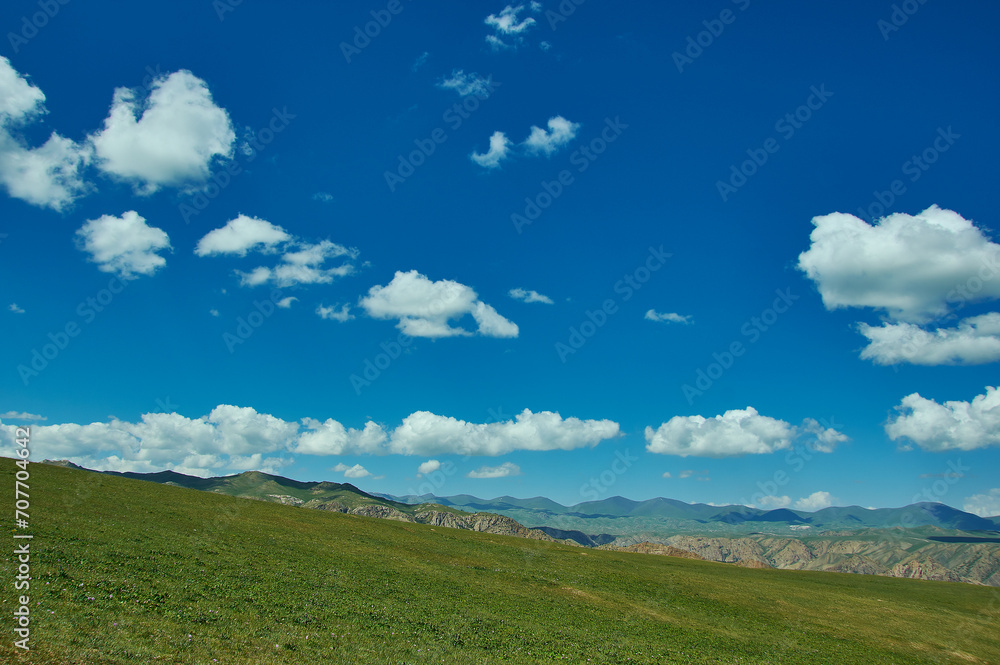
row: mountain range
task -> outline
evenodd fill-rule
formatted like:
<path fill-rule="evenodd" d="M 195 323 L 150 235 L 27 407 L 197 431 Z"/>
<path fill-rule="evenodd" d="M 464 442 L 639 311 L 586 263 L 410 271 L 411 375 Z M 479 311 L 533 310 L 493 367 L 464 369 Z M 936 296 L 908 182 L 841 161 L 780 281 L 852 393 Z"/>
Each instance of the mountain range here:
<path fill-rule="evenodd" d="M 507 496 L 487 500 L 469 495 L 441 496 L 397 496 L 367 493 L 349 483 L 303 482 L 255 471 L 229 476 L 202 478 L 167 471 L 155 473 L 108 472 L 104 474 L 301 507 L 400 521 L 567 543 L 592 548 L 696 558 L 751 567 L 843 572 L 959 582 L 1000 586 L 1000 517 L 984 518 L 938 503 L 923 502 L 899 508 L 832 507 L 813 512 L 783 509 L 763 510 L 744 506 L 691 504 L 661 497 L 637 502 L 619 496 L 567 506 L 543 497 L 523 499 Z M 67 461 L 48 463 L 80 469 Z"/>

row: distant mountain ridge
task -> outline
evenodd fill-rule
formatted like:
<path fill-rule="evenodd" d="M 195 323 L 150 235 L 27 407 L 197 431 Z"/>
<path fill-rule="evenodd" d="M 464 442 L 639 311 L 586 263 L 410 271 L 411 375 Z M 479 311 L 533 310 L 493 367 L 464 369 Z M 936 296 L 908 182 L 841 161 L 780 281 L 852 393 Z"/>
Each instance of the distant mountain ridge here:
<path fill-rule="evenodd" d="M 984 518 L 940 503 L 922 502 L 898 508 L 867 509 L 859 506 L 831 507 L 812 512 L 784 508 L 767 510 L 738 505 L 715 506 L 699 503 L 692 504 L 660 497 L 642 501 L 635 501 L 618 496 L 566 506 L 542 497 L 521 499 L 505 496 L 494 499 L 483 499 L 468 495 L 438 497 L 433 495 L 405 496 L 381 495 L 391 500 L 411 504 L 431 502 L 467 510 L 482 510 L 507 514 L 521 521 L 530 516 L 540 525 L 561 528 L 583 528 L 585 524 L 571 521 L 615 520 L 623 518 L 651 518 L 673 522 L 687 522 L 696 529 L 698 525 L 762 527 L 767 524 L 818 529 L 907 528 L 928 526 L 969 531 L 1000 531 L 1000 518 Z"/>

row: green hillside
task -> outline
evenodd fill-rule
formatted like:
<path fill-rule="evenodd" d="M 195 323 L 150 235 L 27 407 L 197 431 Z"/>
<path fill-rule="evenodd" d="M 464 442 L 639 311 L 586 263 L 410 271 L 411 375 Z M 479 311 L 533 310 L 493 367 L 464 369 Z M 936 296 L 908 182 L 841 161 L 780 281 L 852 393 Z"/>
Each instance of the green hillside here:
<path fill-rule="evenodd" d="M 592 550 L 565 545 L 312 510 L 47 465 L 31 465 L 32 652 L 16 655 L 10 630 L 0 645 L 0 661 L 16 663 L 443 663 L 448 664 L 566 662 L 610 663 L 1000 663 L 996 631 L 1000 610 L 1000 591 L 977 586 L 841 574 L 749 569 L 672 557 Z M 12 495 L 14 462 L 2 459 L 0 473 L 7 495 Z M 5 583 L 2 599 L 8 623 L 14 602 L 12 586 Z M 4 580 L 12 579 L 15 559 L 2 557 Z"/>

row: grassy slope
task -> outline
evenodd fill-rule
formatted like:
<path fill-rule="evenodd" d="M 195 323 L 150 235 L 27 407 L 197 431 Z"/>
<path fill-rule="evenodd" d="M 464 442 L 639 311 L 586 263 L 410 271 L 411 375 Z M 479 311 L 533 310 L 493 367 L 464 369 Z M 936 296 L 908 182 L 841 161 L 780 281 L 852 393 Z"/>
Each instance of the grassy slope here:
<path fill-rule="evenodd" d="M 0 645 L 0 661 L 32 663 L 291 663 L 525 663 L 554 661 L 608 663 L 909 663 L 1000 661 L 997 633 L 1000 591 L 965 585 L 834 574 L 748 569 L 661 556 L 596 551 L 550 543 L 309 510 L 50 466 L 31 466 L 33 651 L 26 657 L 15 656 L 9 629 Z M 0 459 L 0 487 L 13 488 L 13 461 Z M 6 582 L 2 598 L 8 623 L 13 602 L 12 586 Z M 9 580 L 14 566 L 10 554 L 2 558 L 4 579 Z"/>

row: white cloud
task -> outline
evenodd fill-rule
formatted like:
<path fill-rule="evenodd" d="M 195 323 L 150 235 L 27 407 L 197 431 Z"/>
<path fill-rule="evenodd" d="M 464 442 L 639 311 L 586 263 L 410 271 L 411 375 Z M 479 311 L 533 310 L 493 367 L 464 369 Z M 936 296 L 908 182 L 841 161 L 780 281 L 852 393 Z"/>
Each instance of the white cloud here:
<path fill-rule="evenodd" d="M 879 365 L 893 365 L 905 362 L 918 365 L 971 365 L 995 362 L 1000 359 L 1000 314 L 995 312 L 964 319 L 954 328 L 939 328 L 929 332 L 912 323 L 886 323 L 878 328 L 862 323 L 858 326 L 860 332 L 871 341 L 861 353 L 861 358 L 870 360 Z"/>
<path fill-rule="evenodd" d="M 147 100 L 140 99 L 136 90 L 118 87 L 114 93 L 113 102 L 103 129 L 90 137 L 96 151 L 98 167 L 109 174 L 134 183 L 139 193 L 150 194 L 165 186 L 173 187 L 203 183 L 209 176 L 213 158 L 230 158 L 235 137 L 231 121 L 226 111 L 215 104 L 206 83 L 185 69 L 154 80 Z"/>
<path fill-rule="evenodd" d="M 879 220 L 873 227 L 853 215 L 837 213 L 814 218 L 810 248 L 799 256 L 798 268 L 815 282 L 827 309 L 831 310 L 844 307 L 868 307 L 885 311 L 894 320 L 912 323 L 926 323 L 949 313 L 950 305 L 999 298 L 1000 294 L 999 266 L 1000 246 L 992 242 L 972 223 L 955 212 L 933 206 L 916 215 L 894 214 Z"/>
<path fill-rule="evenodd" d="M 549 156 L 574 139 L 581 126 L 580 124 L 571 122 L 561 116 L 554 116 L 547 121 L 548 131 L 544 130 L 536 126 L 532 126 L 528 137 L 525 141 L 524 145 L 529 154 L 542 154 Z"/>
<path fill-rule="evenodd" d="M 214 317 L 218 317 L 220 312 L 216 309 L 210 309 L 209 311 L 210 315 Z"/>
<path fill-rule="evenodd" d="M 346 478 L 357 479 L 371 476 L 372 474 L 360 464 L 356 464 L 350 467 L 342 463 L 339 463 L 330 470 L 337 472 L 342 472 Z"/>
<path fill-rule="evenodd" d="M 470 155 L 470 159 L 481 167 L 491 169 L 499 167 L 501 161 L 507 158 L 511 143 L 504 133 L 500 131 L 495 131 L 490 138 L 490 147 L 488 152 L 482 154 L 474 152 Z"/>
<path fill-rule="evenodd" d="M 908 439 L 923 449 L 935 452 L 951 450 L 972 450 L 1000 445 L 1000 392 L 994 387 L 986 387 L 986 394 L 975 396 L 971 402 L 947 401 L 941 404 L 914 393 L 905 397 L 896 409 L 899 413 L 886 424 L 885 429 L 891 440 Z"/>
<path fill-rule="evenodd" d="M 150 276 L 166 264 L 166 260 L 156 252 L 171 248 L 168 235 L 161 229 L 147 225 L 146 220 L 134 211 L 127 211 L 120 217 L 105 215 L 97 219 L 89 220 L 76 232 L 79 249 L 91 255 L 90 260 L 98 264 L 99 270 L 116 274 L 123 279 L 134 279 L 141 275 Z"/>
<path fill-rule="evenodd" d="M 519 334 L 517 326 L 500 315 L 490 306 L 478 300 L 478 296 L 472 288 L 451 280 L 432 281 L 416 271 L 406 272 L 397 271 L 390 283 L 384 286 L 376 285 L 358 302 L 370 317 L 381 319 L 398 319 L 397 327 L 409 336 L 434 338 L 472 335 L 468 330 L 451 326 L 448 321 L 471 314 L 478 325 L 478 334 L 496 337 L 515 337 Z"/>
<path fill-rule="evenodd" d="M 646 448 L 649 452 L 661 454 L 722 458 L 752 454 L 767 454 L 790 448 L 798 437 L 808 439 L 812 448 L 818 452 L 831 452 L 835 444 L 848 438 L 832 429 L 826 430 L 813 420 L 807 418 L 802 427 L 796 427 L 784 421 L 760 415 L 753 407 L 742 410 L 731 410 L 709 419 L 699 416 L 675 416 L 655 430 L 647 425 L 645 430 Z"/>
<path fill-rule="evenodd" d="M 339 422 L 329 418 L 323 422 L 305 417 L 302 422 L 306 430 L 300 436 L 292 452 L 300 454 L 324 455 L 371 454 L 382 454 L 386 451 L 387 437 L 382 427 L 369 421 L 362 430 L 347 428 Z"/>
<path fill-rule="evenodd" d="M 498 34 L 509 35 L 517 35 L 523 33 L 537 23 L 533 18 L 528 17 L 518 23 L 517 15 L 524 9 L 524 5 L 522 4 L 515 7 L 511 5 L 506 6 L 498 15 L 490 15 L 484 20 L 485 24 L 491 26 Z"/>
<path fill-rule="evenodd" d="M 1000 516 L 1000 488 L 994 488 L 983 494 L 978 494 L 970 496 L 966 499 L 963 508 L 964 511 L 984 517 L 993 517 Z"/>
<path fill-rule="evenodd" d="M 313 244 L 298 241 L 293 247 L 286 248 L 279 263 L 272 268 L 261 266 L 254 269 L 249 273 L 237 271 L 241 278 L 241 285 L 254 286 L 269 282 L 280 288 L 301 284 L 323 284 L 330 283 L 336 278 L 352 274 L 355 268 L 350 261 L 358 257 L 358 251 L 332 242 L 327 239 Z M 326 260 L 347 257 L 341 265 L 330 268 L 322 268 Z"/>
<path fill-rule="evenodd" d="M 11 303 L 8 308 L 11 312 L 19 314 L 25 313 L 25 310 L 19 306 L 15 303 Z"/>
<path fill-rule="evenodd" d="M 620 432 L 618 423 L 607 420 L 580 420 L 576 418 L 563 419 L 559 414 L 547 411 L 534 413 L 526 409 L 512 420 L 482 424 L 476 424 L 423 411 L 416 412 L 407 417 L 391 434 L 390 450 L 396 454 L 417 455 L 457 454 L 497 456 L 518 450 L 544 451 L 551 450 L 569 450 L 595 446 L 603 440 L 616 438 Z"/>
<path fill-rule="evenodd" d="M 26 412 L 8 411 L 0 415 L 0 419 L 24 420 L 29 421 L 42 421 L 47 420 L 47 417 Z"/>
<path fill-rule="evenodd" d="M 417 473 L 418 477 L 431 473 L 440 469 L 441 464 L 438 460 L 432 459 L 424 462 L 419 465 Z"/>
<path fill-rule="evenodd" d="M 669 472 L 665 472 L 662 474 L 662 478 L 667 479 L 668 479 L 672 478 L 672 474 Z"/>
<path fill-rule="evenodd" d="M 40 89 L 31 84 L 14 69 L 8 58 L 0 56 L 0 122 L 4 122 L 9 120 L 20 121 L 32 116 L 44 113 L 44 106 L 45 96 Z"/>
<path fill-rule="evenodd" d="M 321 318 L 327 320 L 334 320 L 342 323 L 355 318 L 350 312 L 350 307 L 347 303 L 340 306 L 336 305 L 331 307 L 327 307 L 320 304 L 316 310 L 316 314 Z"/>
<path fill-rule="evenodd" d="M 288 296 L 280 300 L 275 303 L 277 307 L 285 309 L 289 309 L 294 301 L 298 301 L 297 297 Z"/>
<path fill-rule="evenodd" d="M 756 502 L 755 507 L 766 510 L 770 510 L 786 508 L 791 504 L 791 499 L 787 496 L 777 496 L 769 495 L 763 497 Z"/>
<path fill-rule="evenodd" d="M 411 66 L 411 72 L 417 72 L 428 61 L 429 57 L 429 52 L 425 51 L 419 56 L 414 61 Z"/>
<path fill-rule="evenodd" d="M 312 195 L 312 199 L 324 203 L 329 203 L 334 201 L 333 195 L 327 192 L 318 192 Z"/>
<path fill-rule="evenodd" d="M 808 512 L 814 512 L 832 506 L 836 499 L 829 492 L 821 491 L 817 491 L 807 497 L 797 500 L 794 504 L 794 509 Z"/>
<path fill-rule="evenodd" d="M 687 324 L 692 323 L 692 317 L 689 315 L 682 315 L 675 313 L 657 313 L 654 309 L 650 309 L 645 313 L 644 318 L 651 321 L 658 322 L 678 323 Z"/>
<path fill-rule="evenodd" d="M 233 254 L 242 257 L 252 250 L 268 253 L 276 251 L 278 245 L 289 241 L 293 238 L 281 227 L 261 219 L 240 214 L 222 227 L 212 230 L 199 240 L 195 249 L 195 254 L 201 257 L 225 254 Z"/>
<path fill-rule="evenodd" d="M 6 188 L 9 195 L 35 205 L 62 211 L 87 189 L 80 173 L 90 159 L 90 149 L 53 133 L 43 145 L 30 149 L 15 131 L 46 112 L 44 105 L 45 96 L 40 89 L 32 85 L 13 68 L 7 58 L 0 56 L 0 183 Z"/>
<path fill-rule="evenodd" d="M 512 298 L 527 303 L 535 303 L 554 304 L 552 299 L 533 290 L 526 290 L 522 288 L 517 288 L 509 290 L 508 295 Z"/>
<path fill-rule="evenodd" d="M 686 479 L 690 477 L 694 474 L 694 470 L 683 470 L 679 473 L 678 478 L 682 479 Z"/>
<path fill-rule="evenodd" d="M 537 13 L 542 11 L 543 7 L 542 3 L 535 0 L 530 1 L 530 7 L 532 12 Z"/>
<path fill-rule="evenodd" d="M 448 89 L 453 90 L 459 95 L 463 97 L 474 95 L 483 99 L 490 97 L 493 86 L 491 77 L 484 78 L 478 74 L 474 72 L 466 74 L 463 70 L 457 69 L 452 71 L 451 75 L 442 79 L 438 86 L 443 89 Z"/>
<path fill-rule="evenodd" d="M 521 475 L 521 470 L 519 466 L 510 462 L 506 462 L 496 467 L 484 466 L 474 471 L 470 471 L 467 475 L 468 478 L 479 479 L 490 479 L 508 477 Z"/>
<path fill-rule="evenodd" d="M 150 472 L 168 469 L 200 476 L 225 474 L 250 469 L 276 469 L 294 462 L 292 455 L 418 455 L 428 458 L 438 454 L 462 454 L 496 456 L 515 451 L 570 450 L 597 445 L 600 441 L 620 435 L 617 422 L 562 418 L 556 413 L 523 411 L 515 420 L 479 425 L 420 411 L 410 415 L 389 436 L 380 424 L 369 421 L 361 429 L 349 428 L 332 418 L 322 422 L 308 417 L 294 423 L 244 406 L 218 405 L 208 415 L 193 419 L 176 413 L 146 413 L 137 423 L 116 419 L 82 425 L 70 423 L 32 426 L 33 453 L 41 459 L 67 459 L 88 468 Z M 16 426 L 0 422 L 0 446 L 13 449 Z M 441 467 L 434 458 L 421 464 L 420 473 L 429 473 Z M 9 412 L 1 417 L 16 420 L 35 415 Z"/>

